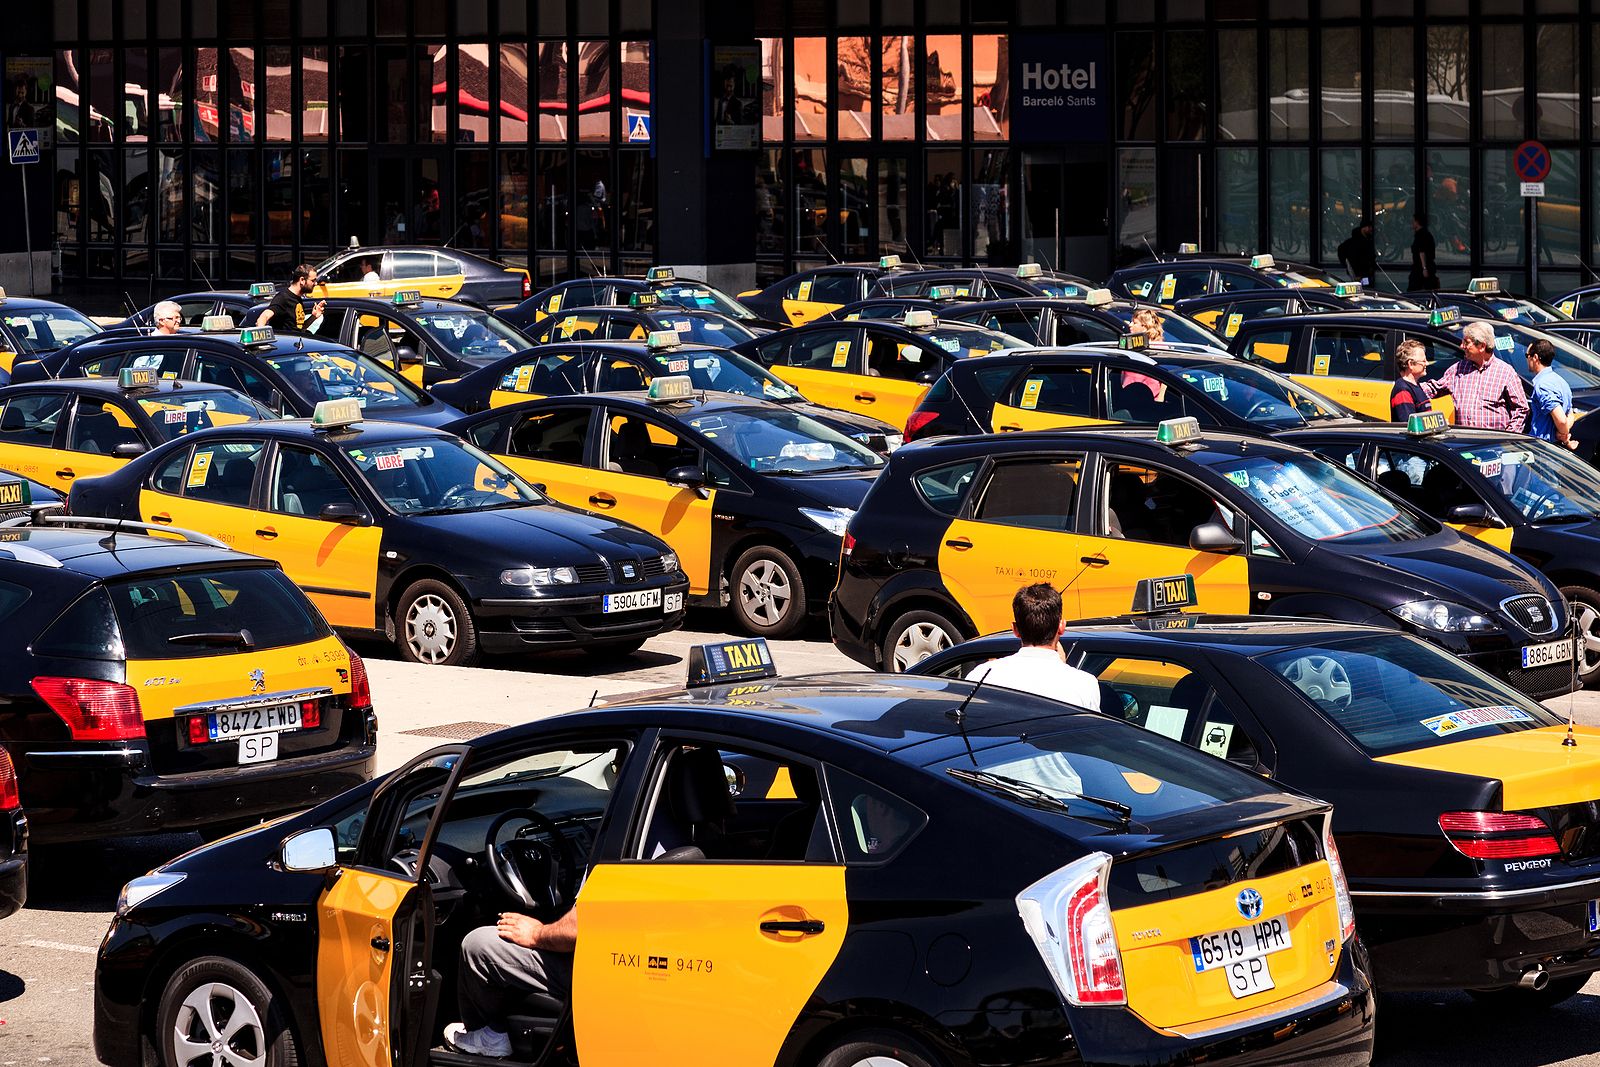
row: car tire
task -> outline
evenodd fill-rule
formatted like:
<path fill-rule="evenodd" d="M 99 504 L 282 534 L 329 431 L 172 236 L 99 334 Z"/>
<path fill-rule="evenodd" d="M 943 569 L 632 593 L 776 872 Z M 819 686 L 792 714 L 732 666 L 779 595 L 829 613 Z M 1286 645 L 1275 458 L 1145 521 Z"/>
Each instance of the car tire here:
<path fill-rule="evenodd" d="M 805 584 L 798 567 L 787 553 L 775 546 L 759 545 L 747 550 L 739 556 L 730 572 L 731 606 L 740 625 L 752 635 L 774 639 L 792 636 L 801 629 L 807 618 Z"/>
<path fill-rule="evenodd" d="M 900 674 L 935 653 L 944 650 L 962 641 L 964 636 L 959 626 L 943 614 L 928 610 L 918 609 L 903 614 L 889 627 L 880 650 L 883 671 Z"/>
<path fill-rule="evenodd" d="M 425 578 L 409 586 L 400 599 L 397 613 L 395 643 L 403 659 L 417 663 L 454 666 L 470 666 L 478 661 L 480 652 L 475 622 L 466 604 L 453 588 L 440 581 Z"/>
<path fill-rule="evenodd" d="M 166 1067 L 189 1063 L 216 1041 L 223 1042 L 221 1055 L 206 1060 L 232 1067 L 248 1062 L 260 1062 L 266 1067 L 297 1067 L 300 1061 L 298 1043 L 290 1023 L 287 1005 L 255 973 L 234 961 L 218 957 L 202 957 L 182 967 L 171 977 L 161 995 L 155 1039 L 156 1062 Z M 184 1053 L 178 1052 L 179 1041 L 193 1042 Z"/>
<path fill-rule="evenodd" d="M 1574 624 L 1578 632 L 1577 663 L 1578 683 L 1581 688 L 1586 688 L 1600 679 L 1600 592 L 1586 586 L 1570 585 L 1561 587 L 1562 596 L 1573 606 Z"/>
<path fill-rule="evenodd" d="M 1490 990 L 1480 990 L 1470 991 L 1472 996 L 1481 1002 L 1512 1011 L 1540 1011 L 1554 1007 L 1568 1000 L 1579 993 L 1591 978 L 1591 973 L 1551 979 L 1543 989 L 1536 990 L 1513 987 Z"/>
<path fill-rule="evenodd" d="M 817 1067 L 936 1067 L 941 1062 L 923 1043 L 909 1036 L 886 1030 L 859 1031 L 831 1048 L 817 1063 Z"/>

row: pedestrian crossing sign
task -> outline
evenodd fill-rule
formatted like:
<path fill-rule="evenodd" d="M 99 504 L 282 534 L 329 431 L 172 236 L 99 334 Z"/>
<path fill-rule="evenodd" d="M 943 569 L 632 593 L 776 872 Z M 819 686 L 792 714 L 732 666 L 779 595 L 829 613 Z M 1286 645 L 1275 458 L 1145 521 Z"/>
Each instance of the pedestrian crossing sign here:
<path fill-rule="evenodd" d="M 631 144 L 647 144 L 651 142 L 650 116 L 644 115 L 633 115 L 628 118 L 627 142 Z"/>
<path fill-rule="evenodd" d="M 40 130 L 32 128 L 8 130 L 9 159 L 12 164 L 37 164 L 40 158 Z"/>

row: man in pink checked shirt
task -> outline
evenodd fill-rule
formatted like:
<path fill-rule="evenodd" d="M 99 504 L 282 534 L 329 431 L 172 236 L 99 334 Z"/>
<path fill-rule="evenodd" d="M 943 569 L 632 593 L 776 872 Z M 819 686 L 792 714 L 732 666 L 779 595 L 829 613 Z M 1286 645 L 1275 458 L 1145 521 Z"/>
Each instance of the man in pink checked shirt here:
<path fill-rule="evenodd" d="M 1529 402 L 1522 381 L 1510 364 L 1495 355 L 1495 336 L 1492 324 L 1482 320 L 1469 322 L 1463 330 L 1460 348 L 1463 356 L 1439 378 L 1420 383 L 1430 399 L 1446 392 L 1451 395 L 1456 410 L 1455 423 L 1467 427 L 1524 432 L 1529 414 Z"/>

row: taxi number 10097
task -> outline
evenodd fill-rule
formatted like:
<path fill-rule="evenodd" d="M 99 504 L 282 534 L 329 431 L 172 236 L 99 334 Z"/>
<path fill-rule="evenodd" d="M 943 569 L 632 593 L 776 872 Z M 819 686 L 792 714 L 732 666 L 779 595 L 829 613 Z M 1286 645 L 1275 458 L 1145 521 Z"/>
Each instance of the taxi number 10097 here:
<path fill-rule="evenodd" d="M 1230 993 L 1237 999 L 1274 987 L 1265 956 L 1293 947 L 1286 919 L 1280 916 L 1244 926 L 1190 938 L 1190 948 L 1196 973 L 1225 968 Z"/>

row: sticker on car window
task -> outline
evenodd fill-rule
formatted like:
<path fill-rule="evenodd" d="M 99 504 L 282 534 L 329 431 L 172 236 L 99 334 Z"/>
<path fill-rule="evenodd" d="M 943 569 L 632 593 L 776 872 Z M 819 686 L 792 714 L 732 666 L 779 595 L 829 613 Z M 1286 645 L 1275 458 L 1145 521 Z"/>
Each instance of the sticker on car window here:
<path fill-rule="evenodd" d="M 532 365 L 524 365 L 516 371 L 515 391 L 522 392 L 528 392 L 535 367 Z"/>
<path fill-rule="evenodd" d="M 1504 705 L 1464 709 L 1419 721 L 1421 725 L 1437 736 L 1444 737 L 1461 730 L 1467 730 L 1513 722 L 1533 722 L 1533 717 L 1517 707 Z"/>
<path fill-rule="evenodd" d="M 813 284 L 812 280 L 806 280 L 799 283 L 796 299 L 802 301 L 809 300 Z"/>
<path fill-rule="evenodd" d="M 1226 758 L 1234 729 L 1233 724 L 1210 722 L 1204 723 L 1199 746 L 1202 751 L 1220 757 Z"/>
<path fill-rule="evenodd" d="M 848 340 L 835 341 L 831 366 L 837 368 L 847 366 L 852 342 Z"/>
<path fill-rule="evenodd" d="M 1178 741 L 1182 740 L 1187 720 L 1188 710 L 1184 708 L 1152 704 L 1148 708 L 1144 725 L 1146 729 Z"/>
<path fill-rule="evenodd" d="M 1243 489 L 1248 489 L 1250 484 L 1250 477 L 1247 471 L 1240 470 L 1229 472 L 1227 476 L 1232 483 Z"/>
<path fill-rule="evenodd" d="M 1319 354 L 1314 357 L 1313 370 L 1313 374 L 1319 376 L 1325 376 L 1329 373 L 1331 358 L 1330 354 Z"/>
<path fill-rule="evenodd" d="M 552 314 L 560 310 L 564 294 L 559 292 L 552 295 L 548 303 L 547 311 Z"/>
<path fill-rule="evenodd" d="M 1036 410 L 1044 379 L 1038 378 L 1030 378 L 1025 382 L 1019 405 L 1022 409 Z"/>
<path fill-rule="evenodd" d="M 1175 294 L 1176 279 L 1174 275 L 1169 274 L 1164 276 L 1161 282 L 1160 293 L 1159 299 L 1163 302 L 1171 300 Z"/>
<path fill-rule="evenodd" d="M 1231 313 L 1228 318 L 1224 336 L 1230 339 L 1235 337 L 1243 321 L 1243 313 Z"/>
<path fill-rule="evenodd" d="M 679 374 L 688 373 L 690 369 L 690 361 L 686 359 L 674 359 L 667 362 L 667 367 L 668 373 L 675 374 Z"/>
<path fill-rule="evenodd" d="M 191 466 L 186 484 L 188 488 L 194 488 L 203 487 L 207 481 L 212 460 L 212 454 L 207 452 L 200 452 L 195 455 Z"/>
<path fill-rule="evenodd" d="M 1515 347 L 1515 339 L 1511 334 L 1507 333 L 1496 336 L 1494 347 L 1497 351 L 1512 351 Z"/>
<path fill-rule="evenodd" d="M 560 323 L 558 329 L 559 335 L 563 338 L 570 338 L 576 329 L 578 320 L 576 316 L 566 316 Z"/>
<path fill-rule="evenodd" d="M 1491 479 L 1499 476 L 1502 472 L 1502 463 L 1498 460 L 1480 462 L 1477 466 L 1478 470 L 1481 476 L 1487 479 Z"/>
<path fill-rule="evenodd" d="M 374 465 L 377 470 L 386 471 L 402 469 L 405 464 L 404 458 L 397 452 L 377 454 L 374 458 Z"/>

